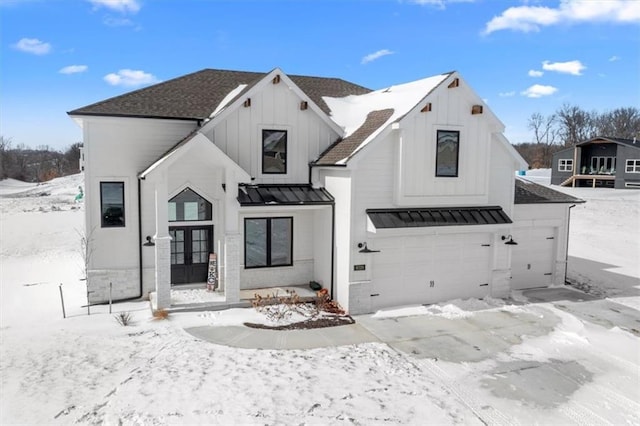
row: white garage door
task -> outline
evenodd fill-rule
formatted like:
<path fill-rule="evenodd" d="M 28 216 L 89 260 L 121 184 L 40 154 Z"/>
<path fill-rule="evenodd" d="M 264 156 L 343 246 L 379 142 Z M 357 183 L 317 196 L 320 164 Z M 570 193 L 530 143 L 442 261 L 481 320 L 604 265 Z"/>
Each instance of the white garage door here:
<path fill-rule="evenodd" d="M 375 239 L 375 248 L 381 252 L 373 255 L 373 293 L 372 304 L 374 309 L 400 305 L 433 303 L 458 298 L 482 297 L 488 295 L 491 269 L 490 264 L 492 251 L 490 234 L 454 234 L 450 235 L 398 237 Z"/>
<path fill-rule="evenodd" d="M 556 240 L 555 239 L 555 229 L 551 227 L 543 228 L 515 228 L 513 234 L 513 239 L 519 244 L 512 247 L 512 278 L 511 282 L 512 288 L 516 290 L 549 286 L 552 282 L 553 276 Z"/>

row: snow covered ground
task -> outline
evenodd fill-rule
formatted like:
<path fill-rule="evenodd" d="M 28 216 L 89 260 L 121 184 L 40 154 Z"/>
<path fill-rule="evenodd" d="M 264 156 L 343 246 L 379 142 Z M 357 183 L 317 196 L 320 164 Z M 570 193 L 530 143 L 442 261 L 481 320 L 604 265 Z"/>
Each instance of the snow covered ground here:
<path fill-rule="evenodd" d="M 575 312 L 583 308 L 569 303 L 528 303 L 522 294 L 513 294 L 518 304 L 491 299 L 456 301 L 429 307 L 413 307 L 378 313 L 366 321 L 428 321 L 432 328 L 449 326 L 451 340 L 469 333 L 470 323 L 483 324 L 501 317 L 530 321 L 537 332 L 518 334 L 507 345 L 479 360 L 472 346 L 467 361 L 429 357 L 402 350 L 412 339 L 395 346 L 377 343 L 307 350 L 254 350 L 230 348 L 200 341 L 183 330 L 188 326 L 228 326 L 261 319 L 251 310 L 173 314 L 166 320 L 154 320 L 146 302 L 132 302 L 114 305 L 114 312 L 131 312 L 133 324 L 122 328 L 104 306 L 92 307 L 88 317 L 79 242 L 84 214 L 82 204 L 73 203 L 83 178 L 78 174 L 40 185 L 0 181 L 0 424 L 376 424 L 640 424 L 640 329 L 596 320 L 613 306 L 636 309 L 636 321 L 640 327 L 640 215 L 640 191 L 626 190 L 566 188 L 560 189 L 588 201 L 572 209 L 569 278 L 599 298 L 584 315 Z M 527 178 L 548 184 L 548 171 L 528 171 Z M 61 282 L 68 318 L 63 320 L 60 303 Z"/>

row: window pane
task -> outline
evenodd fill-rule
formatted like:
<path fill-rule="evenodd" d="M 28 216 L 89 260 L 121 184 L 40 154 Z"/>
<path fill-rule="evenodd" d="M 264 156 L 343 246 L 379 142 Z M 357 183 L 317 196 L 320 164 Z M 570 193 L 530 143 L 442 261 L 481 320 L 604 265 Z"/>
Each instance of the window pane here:
<path fill-rule="evenodd" d="M 262 172 L 268 174 L 286 174 L 287 140 L 287 132 L 279 130 L 262 130 L 263 150 Z"/>
<path fill-rule="evenodd" d="M 437 145 L 436 168 L 436 176 L 449 177 L 458 177 L 458 162 L 459 140 L 459 132 L 455 131 L 437 131 Z"/>
<path fill-rule="evenodd" d="M 284 265 L 288 265 L 292 264 L 291 257 L 292 259 L 291 252 L 292 218 L 275 219 L 271 219 L 271 266 Z"/>
<path fill-rule="evenodd" d="M 185 188 L 184 190 L 169 201 L 169 221 L 186 221 L 207 220 L 211 220 L 212 216 L 212 204 L 189 188 Z"/>
<path fill-rule="evenodd" d="M 266 236 L 267 222 L 265 219 L 245 219 L 245 267 L 267 266 L 267 240 Z"/>
<path fill-rule="evenodd" d="M 184 254 L 176 254 L 176 264 L 184 264 Z"/>
<path fill-rule="evenodd" d="M 124 204 L 124 182 L 100 182 L 101 202 L 101 219 L 102 227 L 125 227 Z"/>

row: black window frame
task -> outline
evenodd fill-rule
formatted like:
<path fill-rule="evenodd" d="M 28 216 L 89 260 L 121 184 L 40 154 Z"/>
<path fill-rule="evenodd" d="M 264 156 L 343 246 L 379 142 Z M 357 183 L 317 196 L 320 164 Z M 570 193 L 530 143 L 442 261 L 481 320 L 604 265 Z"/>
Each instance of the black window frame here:
<path fill-rule="evenodd" d="M 126 223 L 125 186 L 125 181 L 100 181 L 100 206 L 101 228 L 121 228 L 126 227 Z M 107 222 L 107 216 L 104 205 L 104 184 L 117 184 L 121 186 L 122 197 L 121 204 L 122 205 L 121 210 L 121 223 L 111 223 Z M 107 207 L 107 211 L 112 207 Z"/>
<path fill-rule="evenodd" d="M 459 164 L 460 142 L 460 131 L 454 130 L 442 130 L 438 129 L 436 137 L 436 150 L 435 173 L 435 177 L 454 178 L 459 177 Z M 439 173 L 439 148 L 441 141 L 441 134 L 456 134 L 456 142 L 455 165 L 455 174 L 443 174 Z"/>
<path fill-rule="evenodd" d="M 179 193 L 174 196 L 168 201 L 168 205 L 172 202 L 176 204 L 176 218 L 174 219 L 168 218 L 169 223 L 180 222 L 212 221 L 213 216 L 213 204 L 204 197 L 189 187 L 184 187 Z M 187 191 L 188 191 L 201 199 L 204 203 L 204 219 L 185 219 L 184 216 L 184 201 L 177 202 L 172 201 L 183 196 Z M 197 212 L 200 213 L 200 208 Z M 178 219 L 179 216 L 182 219 Z"/>
<path fill-rule="evenodd" d="M 293 266 L 294 246 L 293 242 L 294 240 L 294 223 L 293 216 L 279 216 L 275 217 L 250 217 L 244 218 L 244 269 L 255 269 Z M 265 232 L 266 240 L 265 244 L 266 246 L 266 265 L 261 265 L 247 266 L 247 221 L 251 221 L 262 220 L 266 220 L 266 234 Z M 290 262 L 285 264 L 273 264 L 271 256 L 271 223 L 274 219 L 279 220 L 284 219 L 288 219 L 290 223 L 289 247 L 291 255 L 290 256 Z"/>
<path fill-rule="evenodd" d="M 640 159 L 626 159 L 625 164 L 625 173 L 640 173 Z"/>
<path fill-rule="evenodd" d="M 262 147 L 261 168 L 262 174 L 277 175 L 283 175 L 287 174 L 287 169 L 288 139 L 288 131 L 283 129 L 262 129 L 261 136 L 262 134 Z M 265 149 L 265 134 L 268 132 L 280 132 L 284 133 L 284 142 L 285 148 L 284 153 L 285 155 L 283 161 L 284 171 L 265 171 L 265 159 L 267 151 Z"/>
<path fill-rule="evenodd" d="M 573 172 L 573 159 L 559 159 L 558 162 L 558 171 L 561 172 Z"/>

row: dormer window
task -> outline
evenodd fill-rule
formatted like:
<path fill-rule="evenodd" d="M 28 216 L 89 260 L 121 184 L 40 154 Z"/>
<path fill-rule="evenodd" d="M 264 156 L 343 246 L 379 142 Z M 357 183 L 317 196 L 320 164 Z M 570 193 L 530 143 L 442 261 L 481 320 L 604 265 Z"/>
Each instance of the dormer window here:
<path fill-rule="evenodd" d="M 262 162 L 262 174 L 286 174 L 287 172 L 286 162 L 287 154 L 287 130 L 262 130 L 262 145 L 263 149 Z"/>
<path fill-rule="evenodd" d="M 180 193 L 169 200 L 168 209 L 168 218 L 170 222 L 181 221 L 193 221 L 212 220 L 212 204 L 189 188 L 184 188 Z"/>

